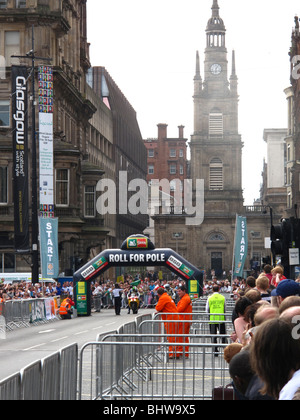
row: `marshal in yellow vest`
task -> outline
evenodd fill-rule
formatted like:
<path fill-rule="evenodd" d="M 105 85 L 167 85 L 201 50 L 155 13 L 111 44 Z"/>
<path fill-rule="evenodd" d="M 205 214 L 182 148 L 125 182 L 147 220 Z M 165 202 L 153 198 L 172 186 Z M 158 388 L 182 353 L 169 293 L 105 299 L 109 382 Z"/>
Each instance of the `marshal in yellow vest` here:
<path fill-rule="evenodd" d="M 210 321 L 214 321 L 214 323 L 225 321 L 225 316 L 219 314 L 223 314 L 225 313 L 225 297 L 222 295 L 218 293 L 214 293 L 213 295 L 209 297 L 208 301 L 209 303 Z M 213 314 L 217 314 L 219 315 L 211 315 Z"/>

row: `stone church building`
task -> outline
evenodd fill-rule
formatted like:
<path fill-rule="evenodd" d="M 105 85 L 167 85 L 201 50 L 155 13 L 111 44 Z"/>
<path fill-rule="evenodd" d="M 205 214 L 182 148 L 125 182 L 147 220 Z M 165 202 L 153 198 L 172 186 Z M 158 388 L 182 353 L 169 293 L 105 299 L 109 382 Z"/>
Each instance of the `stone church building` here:
<path fill-rule="evenodd" d="M 194 226 L 185 225 L 185 216 L 176 214 L 165 216 L 161 214 L 154 216 L 155 222 L 155 234 L 156 246 L 176 248 L 180 254 L 196 266 L 207 271 L 214 270 L 217 276 L 221 277 L 224 270 L 228 273 L 232 268 L 232 259 L 234 244 L 236 215 L 246 216 L 248 224 L 248 261 L 244 269 L 250 268 L 250 260 L 261 262 L 263 258 L 270 255 L 270 250 L 265 248 L 265 238 L 269 237 L 271 223 L 269 206 L 267 202 L 249 207 L 244 207 L 242 183 L 242 158 L 243 142 L 238 126 L 238 79 L 236 71 L 236 59 L 234 50 L 230 55 L 231 66 L 228 62 L 228 53 L 226 45 L 226 30 L 224 22 L 220 16 L 218 1 L 213 0 L 212 13 L 206 28 L 206 48 L 204 52 L 204 70 L 200 64 L 201 60 L 198 51 L 196 57 L 196 73 L 194 79 L 194 131 L 191 137 L 190 146 L 191 157 L 190 168 L 194 188 L 198 179 L 204 180 L 204 220 L 202 224 Z M 274 207 L 273 212 L 273 219 L 279 218 Z"/>

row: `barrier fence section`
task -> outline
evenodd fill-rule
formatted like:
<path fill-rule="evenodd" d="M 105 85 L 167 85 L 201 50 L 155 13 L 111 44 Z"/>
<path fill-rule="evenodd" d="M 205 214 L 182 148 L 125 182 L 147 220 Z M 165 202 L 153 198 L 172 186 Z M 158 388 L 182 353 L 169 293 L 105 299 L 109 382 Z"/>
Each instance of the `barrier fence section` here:
<path fill-rule="evenodd" d="M 3 321 L 1 324 L 5 323 L 5 330 L 11 331 L 16 328 L 29 327 L 30 324 L 48 322 L 53 319 L 57 319 L 57 312 L 59 305 L 59 298 L 51 297 L 50 298 L 13 300 L 0 303 L 0 315 Z M 1 333 L 3 328 L 2 326 Z"/>
<path fill-rule="evenodd" d="M 230 314 L 225 314 L 225 321 L 221 321 L 227 329 L 227 334 L 211 334 L 208 314 L 201 311 L 204 301 L 194 312 L 190 321 L 190 331 L 188 335 L 178 334 L 178 329 L 169 334 L 168 323 L 175 323 L 174 320 L 163 320 L 160 315 L 154 316 L 147 314 L 138 316 L 135 321 L 123 325 L 117 330 L 99 335 L 96 341 L 85 344 L 79 352 L 76 344 L 63 349 L 44 359 L 31 364 L 18 373 L 0 382 L 0 400 L 16 400 L 20 399 L 37 400 L 53 400 L 142 399 L 158 400 L 169 399 L 198 399 L 203 400 L 212 399 L 212 390 L 217 387 L 226 387 L 231 381 L 228 370 L 228 366 L 223 357 L 223 351 L 230 341 L 229 331 L 232 323 L 228 318 Z"/>
<path fill-rule="evenodd" d="M 189 358 L 174 359 L 168 358 L 169 344 L 165 340 L 157 344 L 156 336 L 147 335 L 125 336 L 113 335 L 107 337 L 101 342 L 88 343 L 81 349 L 79 373 L 80 379 L 79 400 L 87 399 L 94 400 L 100 399 L 117 400 L 181 400 L 188 399 L 211 400 L 214 387 L 224 387 L 231 382 L 228 371 L 228 367 L 223 357 L 223 348 L 227 345 L 200 342 L 196 343 L 191 340 L 189 344 Z M 88 373 L 91 386 L 88 391 L 83 385 L 84 379 Z M 218 357 L 216 357 L 216 348 L 218 348 Z"/>
<path fill-rule="evenodd" d="M 153 400 L 174 399 L 178 400 L 191 399 L 211 400 L 213 388 L 224 387 L 231 382 L 228 370 L 228 366 L 223 357 L 223 351 L 230 341 L 230 336 L 226 334 L 210 334 L 210 322 L 207 318 L 207 313 L 193 314 L 193 318 L 206 317 L 206 319 L 190 319 L 191 326 L 187 341 L 183 340 L 182 334 L 165 334 L 166 324 L 174 324 L 174 320 L 161 320 L 159 314 L 154 317 L 138 317 L 138 322 L 125 324 L 117 331 L 113 331 L 99 335 L 96 342 L 88 343 L 81 349 L 79 356 L 79 399 L 86 399 L 95 400 L 99 399 L 132 400 L 138 399 Z M 230 327 L 232 321 L 226 320 L 223 325 Z M 170 346 L 173 352 L 170 357 Z"/>
<path fill-rule="evenodd" d="M 77 344 L 73 344 L 43 359 L 30 364 L 19 372 L 0 382 L 0 400 L 77 400 L 77 386 L 78 348 Z"/>

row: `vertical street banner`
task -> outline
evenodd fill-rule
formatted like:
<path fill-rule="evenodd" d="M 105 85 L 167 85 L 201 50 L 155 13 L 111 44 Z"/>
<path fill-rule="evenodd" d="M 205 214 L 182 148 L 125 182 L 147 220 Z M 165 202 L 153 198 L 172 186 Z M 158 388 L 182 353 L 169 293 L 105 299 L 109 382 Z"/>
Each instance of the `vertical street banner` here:
<path fill-rule="evenodd" d="M 40 242 L 41 264 L 41 270 L 43 278 L 58 278 L 59 274 L 59 264 L 58 241 L 58 218 L 49 218 L 39 217 L 40 237 Z"/>
<path fill-rule="evenodd" d="M 247 222 L 246 217 L 238 216 L 237 215 L 236 222 L 235 244 L 234 251 L 234 268 L 233 277 L 243 277 L 243 273 L 245 262 L 247 257 L 248 249 L 248 243 Z"/>
<path fill-rule="evenodd" d="M 14 244 L 16 252 L 25 253 L 30 251 L 29 236 L 29 204 L 28 187 L 29 183 L 28 174 L 28 113 L 27 90 L 27 80 L 28 76 L 27 67 L 23 66 L 12 66 L 12 122 L 13 144 L 13 188 L 14 210 Z"/>
<path fill-rule="evenodd" d="M 54 162 L 53 139 L 53 69 L 49 66 L 40 66 L 38 73 L 38 86 L 39 108 L 39 175 L 40 197 L 40 215 L 43 217 L 54 217 Z"/>

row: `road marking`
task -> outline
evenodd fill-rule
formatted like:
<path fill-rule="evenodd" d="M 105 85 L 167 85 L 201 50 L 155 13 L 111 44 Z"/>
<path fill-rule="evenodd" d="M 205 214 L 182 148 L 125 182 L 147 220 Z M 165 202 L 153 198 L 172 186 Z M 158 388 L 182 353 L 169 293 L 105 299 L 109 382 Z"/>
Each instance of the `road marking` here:
<path fill-rule="evenodd" d="M 69 338 L 69 336 L 65 336 L 57 339 L 55 339 L 51 341 L 52 343 L 63 340 Z"/>
<path fill-rule="evenodd" d="M 31 350 L 38 347 L 45 345 L 47 343 L 42 343 L 37 345 L 24 349 L 22 350 L 25 351 Z"/>
<path fill-rule="evenodd" d="M 105 324 L 105 326 L 108 326 L 116 324 L 116 322 L 111 322 L 113 323 Z"/>
<path fill-rule="evenodd" d="M 42 334 L 52 332 L 56 330 L 54 329 L 50 329 L 48 330 L 37 332 L 40 334 Z"/>
<path fill-rule="evenodd" d="M 87 332 L 89 332 L 89 330 L 83 330 L 85 331 L 78 332 L 73 335 L 78 335 L 83 334 Z"/>
<path fill-rule="evenodd" d="M 98 326 L 100 327 L 95 327 L 91 329 L 94 330 L 95 330 L 103 328 L 103 326 Z"/>

